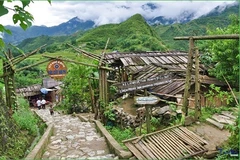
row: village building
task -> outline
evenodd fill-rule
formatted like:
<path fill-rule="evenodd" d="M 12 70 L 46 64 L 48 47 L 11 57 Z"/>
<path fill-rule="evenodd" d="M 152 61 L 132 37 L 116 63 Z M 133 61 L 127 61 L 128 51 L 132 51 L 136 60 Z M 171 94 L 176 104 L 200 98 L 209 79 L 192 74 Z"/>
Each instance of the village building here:
<path fill-rule="evenodd" d="M 156 95 L 164 99 L 173 101 L 181 103 L 184 91 L 185 86 L 186 74 L 188 59 L 188 53 L 179 51 L 170 51 L 166 52 L 137 52 L 121 53 L 119 52 L 109 53 L 105 55 L 105 60 L 107 61 L 108 65 L 116 69 L 116 72 L 113 71 L 109 73 L 111 79 L 119 82 L 112 85 L 117 87 L 119 96 L 126 93 L 129 93 L 133 95 L 141 94 L 144 95 L 144 90 L 146 90 L 149 94 Z M 220 86 L 226 89 L 226 84 L 208 75 L 208 68 L 201 64 L 200 64 L 199 68 L 200 96 L 201 102 L 201 106 L 204 106 L 209 103 L 204 94 L 208 91 L 210 84 L 215 84 L 216 86 Z M 190 94 L 189 103 L 190 107 L 194 107 L 195 70 L 195 66 L 193 62 L 193 67 L 192 71 L 190 87 Z M 215 99 L 217 106 L 221 106 L 226 102 L 222 102 L 217 96 Z"/>
<path fill-rule="evenodd" d="M 21 96 L 28 100 L 29 102 L 30 107 L 36 107 L 36 100 L 42 98 L 43 96 L 45 100 L 51 102 L 58 102 L 62 100 L 61 90 L 62 91 L 61 87 L 62 82 L 54 80 L 55 79 L 49 78 L 44 78 L 42 84 L 36 84 L 28 86 L 21 88 L 17 88 L 16 91 L 17 95 L 20 96 Z M 41 89 L 45 89 L 47 92 L 42 94 Z"/>

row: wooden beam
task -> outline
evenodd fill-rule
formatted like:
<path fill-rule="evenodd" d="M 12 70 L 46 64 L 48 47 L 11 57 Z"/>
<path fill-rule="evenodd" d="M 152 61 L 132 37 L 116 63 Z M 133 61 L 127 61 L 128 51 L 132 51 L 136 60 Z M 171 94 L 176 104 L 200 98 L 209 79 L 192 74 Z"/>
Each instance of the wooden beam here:
<path fill-rule="evenodd" d="M 44 57 L 52 59 L 60 60 L 74 63 L 84 65 L 85 66 L 94 67 L 98 68 L 98 66 L 93 64 L 83 63 L 85 62 L 80 62 L 73 60 L 68 59 L 59 57 L 55 57 L 46 55 L 41 55 Z M 108 70 L 115 71 L 114 69 L 107 67 L 102 66 L 101 68 L 100 66 L 100 68 Z"/>
<path fill-rule="evenodd" d="M 106 43 L 105 47 L 102 53 L 99 63 L 99 68 L 101 66 L 104 58 L 106 49 L 109 42 L 109 38 L 110 39 L 109 37 Z"/>
<path fill-rule="evenodd" d="M 190 38 L 189 43 L 189 48 L 188 61 L 186 75 L 186 80 L 184 92 L 183 106 L 182 110 L 187 117 L 188 113 L 188 109 L 189 101 L 188 103 L 189 93 L 190 87 L 191 77 L 191 73 L 193 62 L 193 56 L 194 46 L 194 42 L 193 38 Z"/>
<path fill-rule="evenodd" d="M 113 83 L 117 83 L 119 81 L 107 80 L 108 82 Z M 90 79 L 99 80 L 99 78 L 91 77 L 89 77 Z"/>
<path fill-rule="evenodd" d="M 199 72 L 199 52 L 198 48 L 196 48 L 195 57 L 195 120 L 198 120 L 201 114 L 200 94 L 200 87 Z"/>
<path fill-rule="evenodd" d="M 174 37 L 174 40 L 190 40 L 192 38 L 194 40 L 209 40 L 224 39 L 239 39 L 239 34 L 228 34 L 224 35 L 215 35 L 199 36 L 195 36 L 179 37 Z"/>
<path fill-rule="evenodd" d="M 24 55 L 19 56 L 14 58 L 12 62 L 13 62 L 14 65 L 20 62 L 30 56 L 36 53 L 41 49 L 47 45 L 45 44 L 43 45 L 31 52 Z"/>
<path fill-rule="evenodd" d="M 40 64 L 45 63 L 49 61 L 49 59 L 45 60 L 44 60 L 31 65 L 26 66 L 15 70 L 17 71 L 15 72 L 18 72 L 29 68 L 32 67 L 36 66 Z"/>
<path fill-rule="evenodd" d="M 80 53 L 84 53 L 82 54 L 90 58 L 94 59 L 98 61 L 100 60 L 101 56 L 87 52 L 88 51 L 83 50 L 72 45 L 67 43 L 67 45 L 71 46 L 74 50 Z"/>

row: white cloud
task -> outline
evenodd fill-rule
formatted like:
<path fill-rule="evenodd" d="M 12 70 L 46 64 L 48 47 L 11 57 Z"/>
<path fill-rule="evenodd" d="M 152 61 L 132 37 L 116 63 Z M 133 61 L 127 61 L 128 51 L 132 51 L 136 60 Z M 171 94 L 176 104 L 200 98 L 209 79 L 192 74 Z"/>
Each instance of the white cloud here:
<path fill-rule="evenodd" d="M 229 4 L 235 1 L 230 1 L 226 2 L 222 1 L 150 1 L 150 3 L 154 3 L 158 8 L 154 10 L 150 10 L 145 7 L 145 11 L 141 6 L 147 3 L 147 1 L 141 1 L 137 2 L 133 1 L 104 1 L 100 2 L 92 1 L 52 1 L 52 6 L 46 1 L 35 1 L 26 9 L 31 13 L 32 13 L 35 19 L 33 23 L 35 25 L 40 25 L 53 26 L 67 21 L 72 18 L 77 16 L 81 19 L 86 20 L 93 20 L 98 25 L 110 23 L 118 23 L 124 20 L 137 13 L 141 14 L 147 18 L 153 18 L 159 16 L 164 16 L 168 18 L 173 18 L 177 16 L 185 10 L 196 11 L 196 18 L 212 10 L 215 6 L 221 5 L 225 3 Z M 12 18 L 11 19 L 12 13 L 1 17 L 0 18 L 1 24 L 8 25 L 13 25 Z M 12 3 L 8 3 L 8 6 L 11 7 L 15 4 L 21 4 L 15 1 Z"/>

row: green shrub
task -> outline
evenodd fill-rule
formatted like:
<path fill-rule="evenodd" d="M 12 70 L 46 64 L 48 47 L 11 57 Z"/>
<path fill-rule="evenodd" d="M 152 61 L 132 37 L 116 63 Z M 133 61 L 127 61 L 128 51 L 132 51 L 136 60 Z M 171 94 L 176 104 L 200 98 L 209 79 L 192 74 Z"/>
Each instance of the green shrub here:
<path fill-rule="evenodd" d="M 16 122 L 18 126 L 19 126 L 21 130 L 27 130 L 30 134 L 31 135 L 36 136 L 37 134 L 37 126 L 38 120 L 30 110 L 28 104 L 27 100 L 23 99 L 24 98 L 19 98 L 18 102 L 20 106 L 18 110 L 13 114 L 13 118 Z"/>

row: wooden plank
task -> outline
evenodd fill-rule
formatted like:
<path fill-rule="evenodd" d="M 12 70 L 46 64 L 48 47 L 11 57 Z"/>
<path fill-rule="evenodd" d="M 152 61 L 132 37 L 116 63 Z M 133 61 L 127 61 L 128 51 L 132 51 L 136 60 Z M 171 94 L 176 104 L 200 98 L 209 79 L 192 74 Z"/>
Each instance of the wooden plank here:
<path fill-rule="evenodd" d="M 189 145 L 191 145 L 189 146 L 193 149 L 199 150 L 198 146 L 196 146 L 196 144 L 186 137 L 181 133 L 174 129 L 174 130 L 171 131 L 175 132 L 176 136 L 177 136 L 185 143 Z"/>
<path fill-rule="evenodd" d="M 234 121 L 229 120 L 219 116 L 215 114 L 211 117 L 211 118 L 220 123 L 233 125 L 234 123 Z"/>
<path fill-rule="evenodd" d="M 162 132 L 161 134 L 161 138 L 162 136 L 165 140 L 166 141 L 169 143 L 171 148 L 173 148 L 174 152 L 175 151 L 177 158 L 181 156 L 182 154 L 181 150 L 178 145 L 175 144 L 172 139 L 167 136 L 167 132 Z"/>
<path fill-rule="evenodd" d="M 135 146 L 130 143 L 125 143 L 125 144 L 134 155 L 139 159 L 147 159 L 134 147 Z"/>
<path fill-rule="evenodd" d="M 151 144 L 148 143 L 144 141 L 141 141 L 146 147 L 149 151 L 150 149 L 156 158 L 157 156 L 157 159 L 162 159 L 163 156 L 164 158 L 164 155 Z"/>
<path fill-rule="evenodd" d="M 230 112 L 224 111 L 222 111 L 221 114 L 228 117 L 233 119 L 236 120 L 237 118 L 237 117 L 230 114 Z"/>
<path fill-rule="evenodd" d="M 179 128 L 184 131 L 186 131 L 184 132 L 190 134 L 194 137 L 195 137 L 200 140 L 205 144 L 208 144 L 208 142 L 196 134 L 190 130 L 187 129 L 187 128 L 180 126 Z"/>
<path fill-rule="evenodd" d="M 194 138 L 187 134 L 185 132 L 178 128 L 179 129 L 175 129 L 180 133 L 184 135 L 183 136 L 187 139 L 188 139 L 192 142 L 197 146 L 201 148 L 205 149 L 199 142 L 199 140 L 194 139 Z"/>
<path fill-rule="evenodd" d="M 185 154 L 186 154 L 186 152 L 190 153 L 194 153 L 194 151 L 190 149 L 187 145 L 184 144 L 182 140 L 178 138 L 174 132 L 168 131 L 167 132 L 169 137 L 173 139 L 175 143 L 179 145 L 179 146 L 182 150 L 182 153 Z"/>
<path fill-rule="evenodd" d="M 206 148 L 205 150 L 199 151 L 192 154 L 187 155 L 183 157 L 181 157 L 181 160 L 184 159 L 184 160 L 189 158 L 192 157 L 193 157 L 197 155 L 201 154 L 208 151 Z"/>
<path fill-rule="evenodd" d="M 222 130 L 224 127 L 224 125 L 213 120 L 209 118 L 207 118 L 206 121 L 214 125 L 220 129 Z"/>
<path fill-rule="evenodd" d="M 149 155 L 151 159 L 157 159 L 157 157 L 156 157 L 152 154 L 151 150 L 148 149 L 142 142 L 141 140 L 138 144 L 142 147 L 143 150 L 145 150 L 145 152 Z"/>
<path fill-rule="evenodd" d="M 152 149 L 153 147 L 155 151 L 159 151 L 155 153 L 161 153 L 162 156 L 164 156 L 164 158 L 168 159 L 172 159 L 168 153 L 162 148 L 160 147 L 162 146 L 156 146 L 152 143 L 152 139 L 150 138 L 146 138 L 145 141 L 146 139 L 146 143 L 147 141 L 150 147 L 151 145 Z"/>
<path fill-rule="evenodd" d="M 172 158 L 170 159 L 175 159 L 176 157 L 175 158 L 174 154 L 171 149 L 170 149 L 168 144 L 166 144 L 164 140 L 159 139 L 154 135 L 153 135 L 148 138 L 152 139 L 153 143 L 157 144 L 155 146 L 160 147 Z"/>
<path fill-rule="evenodd" d="M 139 153 L 140 151 L 142 155 L 143 155 L 148 159 L 152 158 L 151 157 L 142 147 L 143 146 L 141 146 L 137 143 L 133 145 L 138 149 Z"/>

